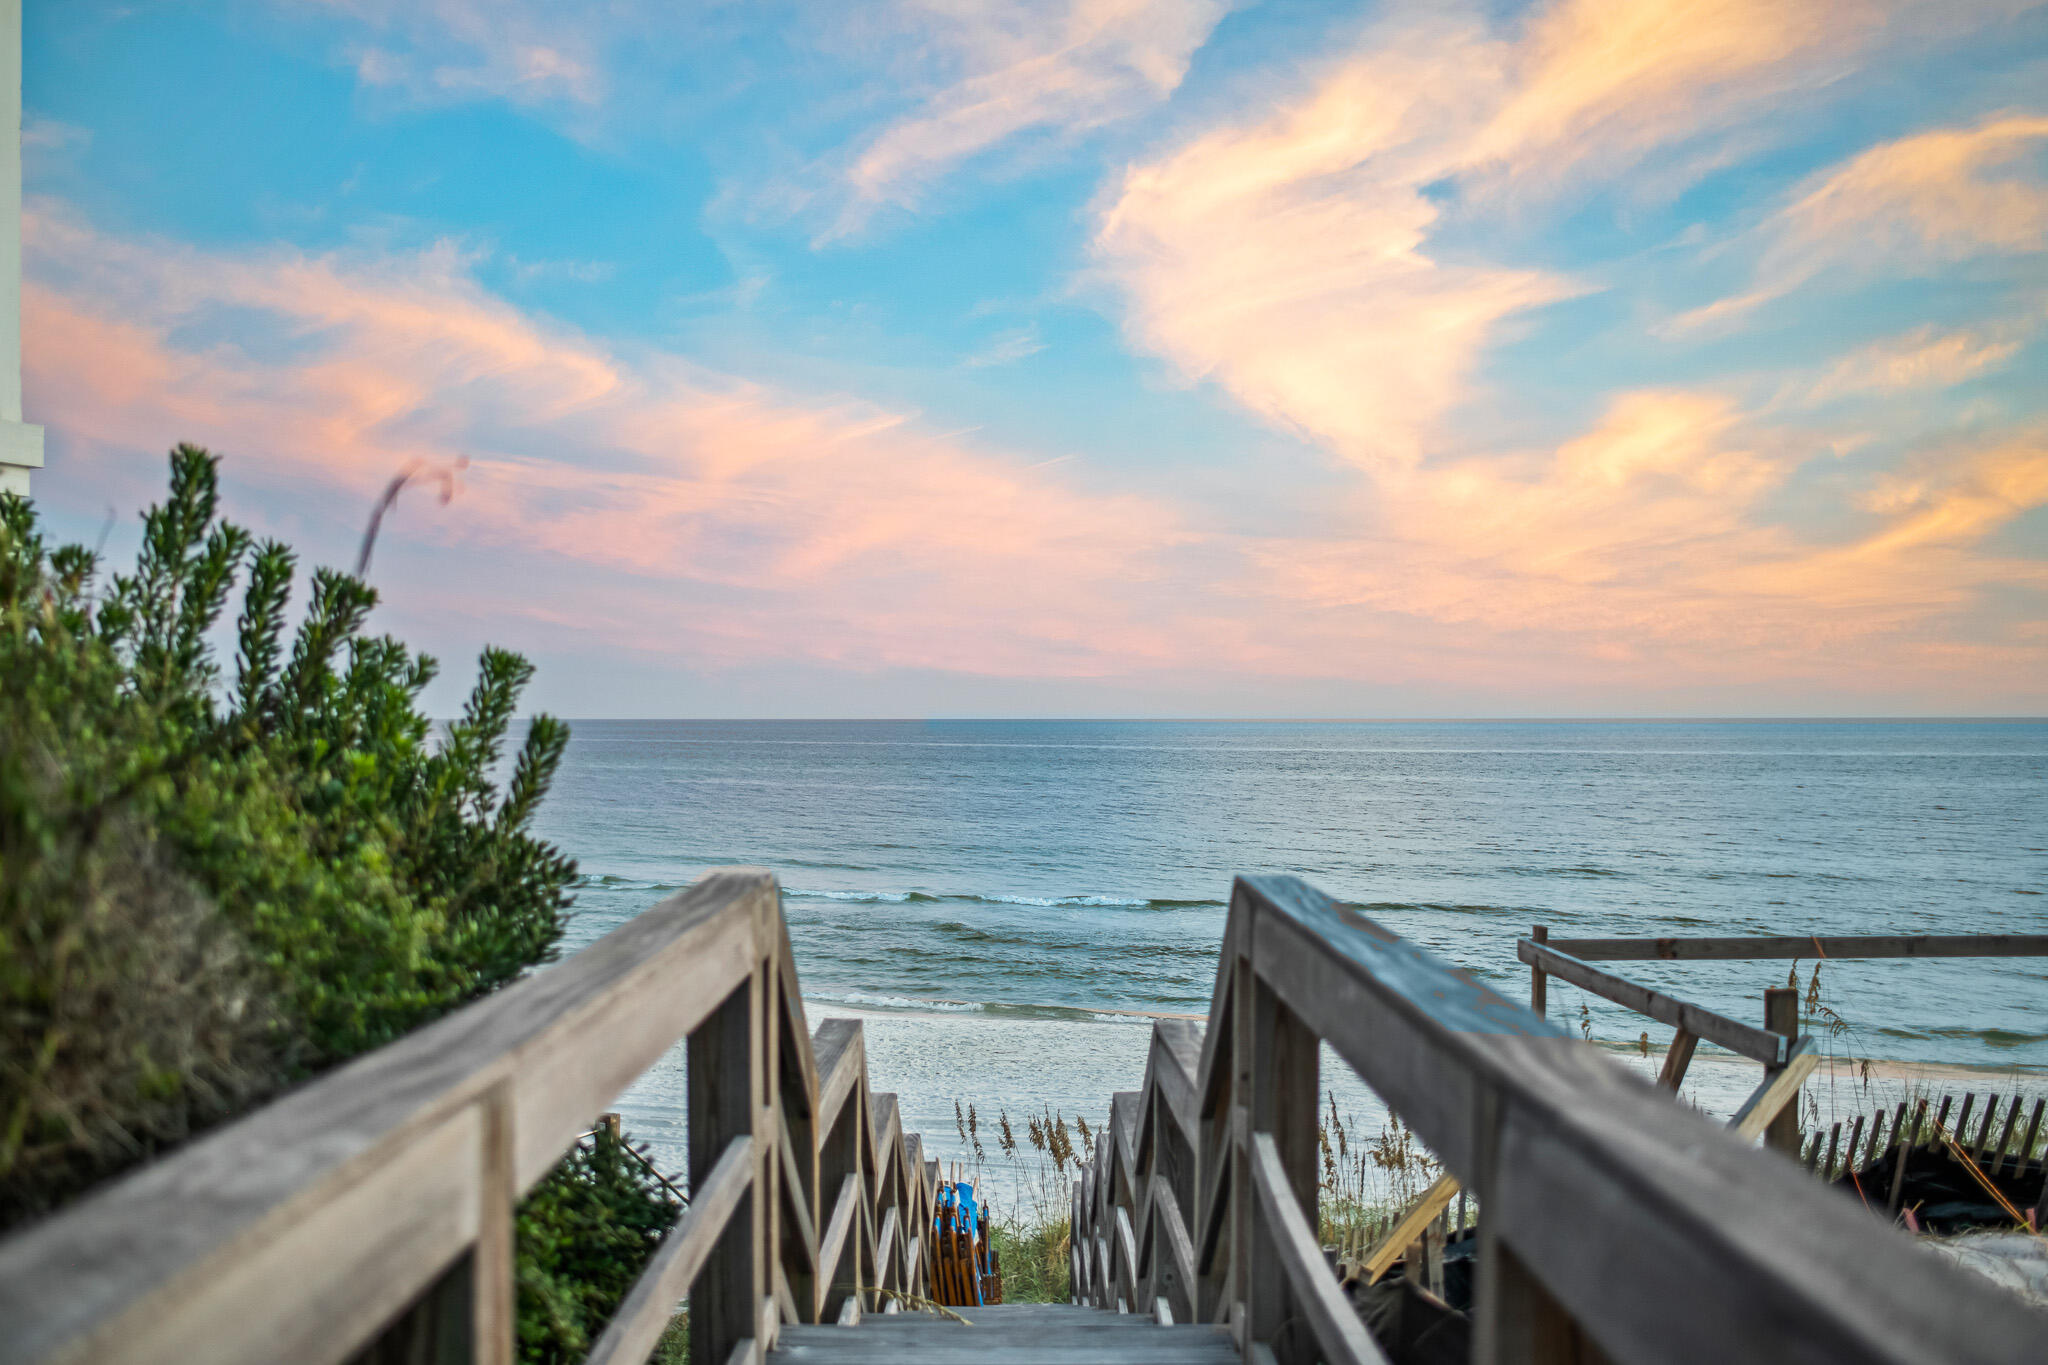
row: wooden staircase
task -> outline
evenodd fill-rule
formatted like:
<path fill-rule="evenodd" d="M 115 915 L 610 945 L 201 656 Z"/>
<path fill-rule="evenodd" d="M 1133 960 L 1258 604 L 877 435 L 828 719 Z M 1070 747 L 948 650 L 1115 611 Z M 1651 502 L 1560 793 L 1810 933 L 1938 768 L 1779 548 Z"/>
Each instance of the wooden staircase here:
<path fill-rule="evenodd" d="M 1238 1365 L 1242 1358 L 1224 1327 L 1196 1325 L 1159 1326 L 1152 1318 L 1065 1304 L 1009 1304 L 958 1309 L 966 1323 L 927 1313 L 868 1314 L 856 1326 L 785 1325 L 767 1360 L 823 1365 L 920 1365 L 924 1362 L 972 1361 L 976 1365 Z"/>

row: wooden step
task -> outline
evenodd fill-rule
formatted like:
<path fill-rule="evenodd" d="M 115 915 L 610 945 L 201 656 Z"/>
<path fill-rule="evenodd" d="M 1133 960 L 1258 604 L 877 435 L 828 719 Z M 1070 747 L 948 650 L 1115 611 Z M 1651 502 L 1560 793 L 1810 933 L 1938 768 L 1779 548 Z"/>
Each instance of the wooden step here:
<path fill-rule="evenodd" d="M 770 1360 L 841 1365 L 919 1365 L 923 1362 L 970 1361 L 978 1365 L 1235 1365 L 1240 1358 L 1224 1328 L 1194 1325 L 1158 1326 L 1149 1318 L 1057 1304 L 1013 1304 L 957 1310 L 969 1325 L 931 1314 L 909 1313 L 867 1316 L 857 1327 L 785 1326 Z"/>

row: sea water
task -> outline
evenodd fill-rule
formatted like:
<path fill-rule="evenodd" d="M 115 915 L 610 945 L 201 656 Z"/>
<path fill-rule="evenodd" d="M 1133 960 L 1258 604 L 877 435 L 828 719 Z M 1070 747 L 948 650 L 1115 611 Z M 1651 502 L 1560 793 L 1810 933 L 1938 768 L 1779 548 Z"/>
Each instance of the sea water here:
<path fill-rule="evenodd" d="M 1529 982 L 1513 944 L 1536 923 L 1558 936 L 2048 932 L 2048 722 L 837 722 L 581 721 L 539 827 L 582 867 L 565 951 L 573 951 L 719 864 L 763 865 L 777 873 L 811 1021 L 844 1013 L 865 1018 L 874 1087 L 899 1092 L 908 1129 L 923 1129 L 941 1153 L 959 1155 L 951 1101 L 1106 1115 L 1110 1092 L 1138 1084 L 1151 1014 L 1205 1012 L 1234 875 L 1292 873 L 1521 1000 Z M 1850 1031 L 1836 1045 L 1866 1057 L 2048 1072 L 2048 959 L 1834 962 L 1823 968 L 1823 999 Z M 1793 963 L 1623 963 L 1627 975 L 1741 1019 L 1762 1023 L 1762 990 L 1785 982 Z M 631 1125 L 674 1161 L 681 1146 L 680 1061 L 672 1057 L 621 1103 Z M 1552 1017 L 1617 1048 L 1666 1031 L 1619 1007 L 1553 983 Z"/>

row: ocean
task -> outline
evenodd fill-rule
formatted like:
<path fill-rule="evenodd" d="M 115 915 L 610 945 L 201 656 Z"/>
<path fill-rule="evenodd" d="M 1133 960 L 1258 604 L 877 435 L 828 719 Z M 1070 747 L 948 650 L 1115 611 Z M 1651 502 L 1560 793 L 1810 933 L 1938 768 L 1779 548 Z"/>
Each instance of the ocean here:
<path fill-rule="evenodd" d="M 1206 1011 L 1233 875 L 1291 872 L 1522 1000 L 1528 988 L 1513 942 L 1537 923 L 1559 936 L 2048 931 L 2048 723 L 1907 721 L 1545 722 L 581 721 L 538 825 L 582 867 L 565 952 L 592 940 L 715 865 L 760 864 L 778 873 L 810 1020 L 848 1013 L 867 1019 L 872 1077 L 944 1153 L 957 1151 L 951 1101 L 1106 1115 L 1110 1092 L 1138 1084 L 1149 1015 Z M 1829 963 L 1823 997 L 1845 1024 L 1836 1045 L 1859 1056 L 2024 1073 L 2048 1071 L 2048 960 Z M 1625 964 L 1627 975 L 1759 1024 L 1764 988 L 1784 983 L 1789 963 Z M 632 1127 L 680 1165 L 679 1060 L 671 1057 L 621 1102 Z M 1551 1014 L 1617 1050 L 1637 1041 L 1648 1020 L 1553 983 Z"/>

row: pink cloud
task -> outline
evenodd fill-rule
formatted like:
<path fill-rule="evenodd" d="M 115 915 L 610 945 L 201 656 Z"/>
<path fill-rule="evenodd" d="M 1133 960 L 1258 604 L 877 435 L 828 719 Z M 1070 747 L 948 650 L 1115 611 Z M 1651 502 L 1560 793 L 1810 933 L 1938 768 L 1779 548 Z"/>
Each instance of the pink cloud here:
<path fill-rule="evenodd" d="M 407 461 L 471 460 L 453 508 L 407 507 L 407 534 L 516 573 L 451 590 L 442 610 L 528 632 L 513 642 L 657 656 L 690 667 L 788 662 L 864 672 L 899 668 L 1042 679 L 1241 678 L 1457 681 L 1469 686 L 1674 685 L 1773 678 L 1986 684 L 2048 660 L 2048 638 L 2009 633 L 1963 646 L 1948 628 L 1990 584 L 2045 586 L 2041 563 L 1986 552 L 1996 533 L 2048 499 L 2048 444 L 2026 435 L 1927 447 L 1910 467 L 1861 477 L 1849 533 L 1815 544 L 1774 515 L 1773 500 L 1816 451 L 1816 434 L 1768 425 L 1726 395 L 1680 388 L 1620 394 L 1583 433 L 1547 448 L 1451 454 L 1422 432 L 1426 459 L 1376 462 L 1355 497 L 1322 506 L 1313 527 L 1281 538 L 1210 515 L 1202 528 L 1172 500 L 1091 490 L 1068 463 L 1045 467 L 930 432 L 917 418 L 852 397 L 795 394 L 663 353 L 629 353 L 517 310 L 475 284 L 472 258 L 450 246 L 400 256 L 198 249 L 101 233 L 59 206 L 42 202 L 29 214 L 28 379 L 36 416 L 62 441 L 71 488 L 128 478 L 134 498 L 152 493 L 164 445 L 192 438 L 227 452 L 231 483 L 273 508 L 316 500 L 352 525 L 386 478 Z M 431 609 L 437 589 L 408 583 L 404 592 Z"/>
<path fill-rule="evenodd" d="M 1353 534 L 1262 539 L 1247 548 L 1262 600 L 1306 604 L 1286 618 L 1297 636 L 1343 652 L 1332 623 L 1401 618 L 1471 631 L 1498 652 L 1569 640 L 1580 658 L 1738 675 L 1747 670 L 1822 670 L 1853 640 L 1865 666 L 1939 670 L 1963 656 L 1928 643 L 1926 627 L 1992 583 L 2039 584 L 2039 566 L 1986 552 L 1985 541 L 2038 502 L 2025 458 L 1982 454 L 1983 440 L 1944 445 L 1927 456 L 1952 492 L 1925 508 L 1842 513 L 1865 522 L 1850 541 L 1815 543 L 1777 504 L 1796 472 L 1833 463 L 1852 434 L 1773 426 L 1726 394 L 1694 388 L 1616 393 L 1590 428 L 1547 449 L 1471 451 L 1446 428 L 1459 407 L 1487 400 L 1477 385 L 1485 350 L 1521 312 L 1580 290 L 1574 280 L 1436 247 L 1450 214 L 1469 224 L 1577 178 L 1620 174 L 1656 148 L 1695 143 L 1799 89 L 1834 81 L 1883 30 L 1927 21 L 1893 7 L 1742 3 L 1615 6 L 1564 0 L 1509 31 L 1441 12 L 1384 24 L 1299 90 L 1127 168 L 1103 197 L 1095 244 L 1098 274 L 1119 296 L 1129 339 L 1271 420 L 1308 434 L 1362 476 L 1349 512 Z M 1988 233 L 2009 244 L 2026 240 L 2032 200 L 2000 189 L 1955 199 L 1989 221 L 1973 230 L 1941 203 L 2036 134 L 2015 118 L 1862 161 L 1803 200 L 1814 223 L 1891 207 L 1924 242 Z M 2005 339 L 1928 333 L 1847 360 L 1826 382 L 1867 388 L 1957 381 L 2013 354 Z M 1440 187 L 1453 181 L 1466 191 L 1453 206 Z"/>
<path fill-rule="evenodd" d="M 628 360 L 577 334 L 529 319 L 478 288 L 450 248 L 384 260 L 291 252 L 221 253 L 107 237 L 47 203 L 29 217 L 29 249 L 43 279 L 27 290 L 28 373 L 41 420 L 83 449 L 125 458 L 193 438 L 229 453 L 232 480 L 286 491 L 324 483 L 361 508 L 404 463 L 470 460 L 460 501 L 439 523 L 442 535 L 612 573 L 622 593 L 668 603 L 641 643 L 665 651 L 812 657 L 857 667 L 920 666 L 979 672 L 1026 665 L 1079 675 L 1130 666 L 1167 650 L 1170 626 L 1149 620 L 1165 557 L 1182 536 L 1170 511 L 1138 497 L 1092 494 L 1024 463 L 922 432 L 914 419 L 855 400 L 805 399 L 657 354 Z M 245 343 L 229 337 L 226 310 L 258 311 L 268 323 Z M 745 612 L 733 613 L 732 590 L 747 594 Z"/>

